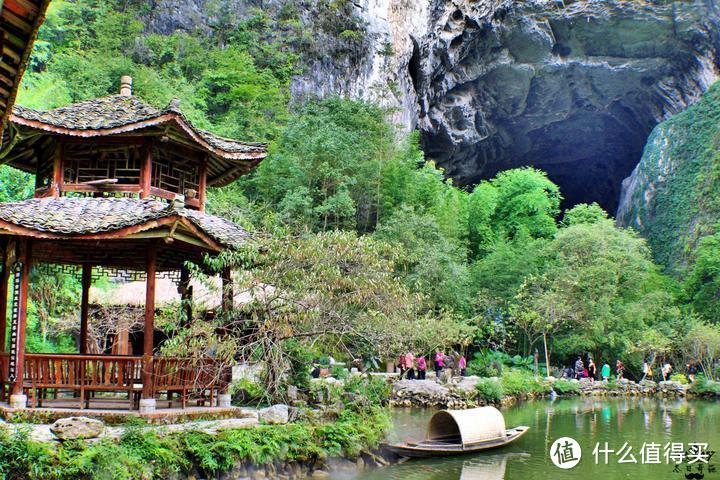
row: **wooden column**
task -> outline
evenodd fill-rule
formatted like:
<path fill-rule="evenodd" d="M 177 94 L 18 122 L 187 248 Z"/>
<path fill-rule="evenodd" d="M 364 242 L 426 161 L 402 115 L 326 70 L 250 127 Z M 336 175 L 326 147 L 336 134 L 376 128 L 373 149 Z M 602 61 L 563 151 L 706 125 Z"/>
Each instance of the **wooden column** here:
<path fill-rule="evenodd" d="M 80 342 L 79 349 L 81 354 L 86 354 L 88 350 L 88 326 L 90 291 L 92 280 L 92 265 L 87 264 L 83 264 L 82 269 L 82 279 L 81 316 Z"/>
<path fill-rule="evenodd" d="M 56 142 L 53 166 L 53 175 L 50 187 L 50 196 L 59 197 L 62 192 L 62 186 L 64 182 L 64 172 L 63 168 L 64 160 L 64 144 L 58 139 Z"/>
<path fill-rule="evenodd" d="M 207 170 L 209 158 L 210 157 L 206 156 L 203 161 L 200 167 L 199 174 L 199 183 L 198 190 L 199 210 L 203 212 L 205 211 L 206 194 L 207 174 Z"/>
<path fill-rule="evenodd" d="M 12 394 L 21 395 L 23 391 L 22 387 L 24 374 L 25 336 L 29 279 L 31 256 L 31 244 L 29 240 L 24 239 L 19 242 L 17 260 L 14 266 L 15 282 L 13 296 L 13 324 L 11 329 L 12 347 L 10 366 L 11 379 L 13 383 Z"/>
<path fill-rule="evenodd" d="M 143 149 L 143 156 L 140 177 L 140 185 L 141 187 L 140 198 L 147 198 L 150 196 L 152 175 L 152 161 L 153 143 L 152 139 L 146 139 L 144 148 Z"/>
<path fill-rule="evenodd" d="M 154 336 L 155 291 L 157 260 L 157 243 L 151 242 L 148 246 L 147 250 L 146 269 L 147 280 L 146 285 L 146 293 L 144 327 L 143 357 L 143 371 L 142 375 L 143 385 L 142 398 L 152 398 L 152 373 L 153 369 L 152 362 L 153 358 Z"/>
<path fill-rule="evenodd" d="M 9 246 L 7 243 L 3 246 L 1 259 L 2 263 L 0 266 L 0 353 L 5 352 L 7 347 L 6 343 L 7 321 L 7 300 L 9 281 L 8 250 Z"/>
<path fill-rule="evenodd" d="M 231 274 L 231 269 L 226 267 L 222 269 L 221 275 L 222 279 L 222 309 L 224 313 L 228 313 L 233 307 L 234 294 L 233 289 Z"/>
<path fill-rule="evenodd" d="M 184 325 L 189 326 L 192 321 L 193 311 L 192 307 L 193 291 L 192 287 L 190 284 L 190 272 L 188 268 L 182 266 L 181 271 L 181 276 L 179 288 L 183 310 L 185 314 Z"/>

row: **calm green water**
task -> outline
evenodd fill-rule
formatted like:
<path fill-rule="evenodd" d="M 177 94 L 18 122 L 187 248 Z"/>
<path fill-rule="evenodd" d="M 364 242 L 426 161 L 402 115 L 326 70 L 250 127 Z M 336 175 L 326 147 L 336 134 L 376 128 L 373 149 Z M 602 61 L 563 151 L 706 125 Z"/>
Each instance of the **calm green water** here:
<path fill-rule="evenodd" d="M 332 478 L 347 480 L 418 480 L 583 479 L 685 479 L 687 462 L 679 466 L 679 472 L 674 471 L 674 463 L 667 464 L 664 455 L 665 445 L 670 442 L 680 443 L 703 442 L 709 444 L 709 450 L 720 449 L 720 402 L 646 399 L 600 399 L 578 398 L 565 400 L 528 402 L 504 411 L 507 426 L 526 425 L 531 427 L 530 431 L 515 444 L 490 453 L 431 460 L 413 460 L 406 463 L 372 471 L 343 475 L 338 474 Z M 393 439 L 422 438 L 427 420 L 432 412 L 395 410 Z M 570 470 L 559 469 L 551 462 L 548 452 L 555 439 L 566 436 L 578 441 L 582 449 L 582 458 L 579 464 Z M 618 463 L 619 457 L 610 453 L 608 466 L 604 464 L 604 456 L 600 454 L 600 463 L 596 465 L 593 450 L 598 442 L 603 446 L 606 441 L 611 450 L 620 450 L 627 441 L 638 463 Z M 643 464 L 640 452 L 644 443 L 659 443 L 659 464 Z M 706 479 L 720 479 L 720 454 L 708 461 L 719 471 L 710 473 L 706 464 L 703 469 Z M 692 468 L 692 473 L 697 473 L 697 461 Z"/>

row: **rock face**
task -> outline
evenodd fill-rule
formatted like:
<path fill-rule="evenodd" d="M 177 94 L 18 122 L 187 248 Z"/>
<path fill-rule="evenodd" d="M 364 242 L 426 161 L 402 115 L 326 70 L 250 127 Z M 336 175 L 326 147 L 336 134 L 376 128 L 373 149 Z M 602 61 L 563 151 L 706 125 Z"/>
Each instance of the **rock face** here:
<path fill-rule="evenodd" d="M 375 101 L 393 109 L 396 122 L 407 129 L 420 128 L 425 152 L 461 184 L 472 184 L 503 169 L 530 164 L 543 169 L 561 186 L 568 204 L 597 201 L 613 213 L 617 206 L 621 183 L 637 164 L 649 133 L 657 123 L 686 108 L 719 77 L 720 13 L 716 0 L 531 0 L 519 2 L 508 0 L 359 0 L 343 3 L 335 22 L 353 21 L 356 38 L 350 45 L 346 29 L 333 36 L 328 28 L 318 28 L 323 1 L 295 1 L 300 19 L 315 39 L 302 55 L 306 68 L 292 83 L 293 98 L 339 94 Z M 282 12 L 283 0 L 157 0 L 146 21 L 150 30 L 165 33 L 180 29 L 222 33 L 224 25 L 233 25 L 254 8 Z"/>
<path fill-rule="evenodd" d="M 283 404 L 280 404 L 259 410 L 258 412 L 259 422 L 266 424 L 287 424 L 289 421 L 289 407 Z"/>
<path fill-rule="evenodd" d="M 477 9 L 477 2 L 455 2 L 435 20 L 436 30 L 421 42 L 419 67 L 411 70 L 418 91 L 419 119 L 425 151 L 461 183 L 473 183 L 504 169 L 530 164 L 547 171 L 551 179 L 560 185 L 568 204 L 595 201 L 614 213 L 622 181 L 638 162 L 648 134 L 658 122 L 690 105 L 717 78 L 718 54 L 718 14 L 714 6 L 704 2 L 584 1 L 562 2 L 537 0 L 524 2 L 503 2 Z"/>
<path fill-rule="evenodd" d="M 84 417 L 71 417 L 58 420 L 50 427 L 51 432 L 60 440 L 88 439 L 98 437 L 103 433 L 105 426 L 102 421 Z"/>
<path fill-rule="evenodd" d="M 720 160 L 716 153 L 716 139 L 720 131 L 720 87 L 714 86 L 692 107 L 657 126 L 650 137 L 642 159 L 629 178 L 625 180 L 617 220 L 619 225 L 633 227 L 647 238 L 657 261 L 677 272 L 682 271 L 687 264 L 692 262 L 693 251 L 700 238 L 715 231 L 715 226 L 720 213 L 720 204 L 714 200 L 718 195 L 716 178 Z"/>

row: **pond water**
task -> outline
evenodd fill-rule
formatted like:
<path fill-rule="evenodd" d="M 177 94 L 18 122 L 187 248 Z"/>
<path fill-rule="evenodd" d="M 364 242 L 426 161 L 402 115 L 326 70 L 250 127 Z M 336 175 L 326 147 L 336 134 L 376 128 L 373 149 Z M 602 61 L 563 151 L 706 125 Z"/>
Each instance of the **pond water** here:
<path fill-rule="evenodd" d="M 682 443 L 685 450 L 693 443 L 707 443 L 710 451 L 720 448 L 720 402 L 632 398 L 601 398 L 597 397 L 528 402 L 504 410 L 507 427 L 526 425 L 531 427 L 528 433 L 514 444 L 502 449 L 479 454 L 440 459 L 414 460 L 385 468 L 332 477 L 344 480 L 421 480 L 580 479 L 685 479 L 687 473 L 697 474 L 700 464 L 706 479 L 720 478 L 720 455 L 711 457 L 708 464 L 697 460 L 689 466 L 690 457 L 677 467 L 671 458 L 665 459 L 666 445 L 670 443 Z M 397 410 L 393 412 L 394 430 L 390 435 L 390 440 L 423 438 L 431 411 Z M 582 449 L 582 460 L 572 469 L 564 470 L 555 466 L 550 459 L 549 450 L 554 441 L 561 437 L 575 438 Z M 610 450 L 619 451 L 626 441 L 638 463 L 619 463 L 620 457 L 615 453 L 609 453 L 607 466 L 603 454 L 599 453 L 597 465 L 593 451 L 597 443 L 604 449 L 606 441 Z M 646 462 L 656 461 L 655 454 L 659 455 L 659 464 Z M 641 450 L 646 453 L 644 465 Z M 631 461 L 633 457 L 627 456 L 625 460 Z"/>

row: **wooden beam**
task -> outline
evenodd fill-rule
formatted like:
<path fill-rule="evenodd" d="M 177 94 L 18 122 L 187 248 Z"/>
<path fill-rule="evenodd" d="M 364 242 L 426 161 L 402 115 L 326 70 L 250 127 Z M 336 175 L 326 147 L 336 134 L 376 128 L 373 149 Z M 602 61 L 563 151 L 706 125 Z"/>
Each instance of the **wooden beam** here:
<path fill-rule="evenodd" d="M 143 154 L 140 178 L 140 183 L 141 189 L 140 194 L 140 198 L 148 198 L 151 194 L 152 168 L 153 140 L 148 138 L 143 149 Z"/>
<path fill-rule="evenodd" d="M 14 295 L 14 299 L 13 312 L 16 317 L 13 321 L 14 325 L 14 334 L 13 351 L 11 354 L 11 363 L 14 363 L 14 374 L 12 392 L 15 396 L 23 393 L 24 364 L 25 351 L 27 308 L 31 255 L 31 242 L 27 239 L 23 239 L 18 244 L 19 251 L 17 256 L 18 260 L 16 264 L 16 280 L 19 276 L 19 283 L 13 286 L 18 291 Z"/>
<path fill-rule="evenodd" d="M 199 184 L 198 188 L 199 210 L 204 213 L 205 210 L 206 195 L 207 179 L 207 168 L 209 160 L 207 155 L 201 164 L 199 171 Z"/>
<path fill-rule="evenodd" d="M 81 310 L 80 348 L 79 349 L 81 354 L 86 354 L 88 347 L 88 328 L 90 291 L 92 280 L 92 265 L 88 264 L 83 264 L 82 269 L 82 287 Z"/>
<path fill-rule="evenodd" d="M 153 388 L 153 364 L 154 331 L 155 297 L 157 258 L 157 242 L 150 242 L 147 249 L 146 266 L 146 293 L 144 327 L 143 356 L 143 368 L 142 377 L 143 383 L 142 398 L 152 398 Z"/>

